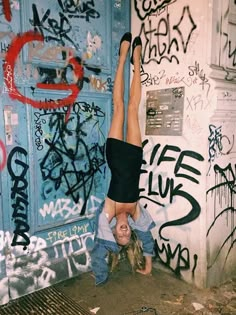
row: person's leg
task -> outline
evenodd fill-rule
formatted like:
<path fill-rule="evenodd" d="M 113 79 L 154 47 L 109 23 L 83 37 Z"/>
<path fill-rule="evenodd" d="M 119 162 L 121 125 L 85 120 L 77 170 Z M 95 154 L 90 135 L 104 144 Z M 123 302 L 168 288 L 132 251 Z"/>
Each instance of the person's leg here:
<path fill-rule="evenodd" d="M 123 136 L 124 114 L 124 68 L 126 59 L 130 46 L 130 42 L 126 40 L 125 40 L 121 42 L 118 63 L 115 78 L 113 90 L 113 116 L 109 133 L 108 134 L 108 138 L 115 138 L 119 140 L 123 140 Z"/>
<path fill-rule="evenodd" d="M 137 40 L 137 43 L 140 43 L 140 45 L 138 45 L 134 48 L 132 56 L 132 61 L 134 66 L 134 70 L 133 75 L 130 91 L 129 104 L 128 104 L 127 127 L 127 133 L 126 140 L 127 142 L 141 147 L 142 145 L 141 133 L 139 123 L 139 116 L 138 118 L 139 110 L 139 106 L 141 98 L 141 84 L 140 67 L 141 65 L 140 62 L 142 45 L 141 47 L 141 40 L 136 38 L 134 41 Z"/>

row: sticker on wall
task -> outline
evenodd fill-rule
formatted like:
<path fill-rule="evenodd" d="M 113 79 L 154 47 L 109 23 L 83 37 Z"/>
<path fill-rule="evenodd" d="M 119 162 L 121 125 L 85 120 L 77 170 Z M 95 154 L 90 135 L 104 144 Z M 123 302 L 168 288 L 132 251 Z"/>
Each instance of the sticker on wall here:
<path fill-rule="evenodd" d="M 183 118 L 184 98 L 184 87 L 178 87 L 176 88 L 162 89 L 150 91 L 147 91 L 146 96 L 146 135 L 162 135 L 167 136 L 169 135 L 174 136 L 178 136 L 182 135 Z"/>
<path fill-rule="evenodd" d="M 5 107 L 4 105 L 4 115 L 5 131 L 6 145 L 12 145 L 13 143 L 13 137 L 12 124 L 11 120 L 12 114 L 12 106 L 10 106 L 6 105 Z"/>

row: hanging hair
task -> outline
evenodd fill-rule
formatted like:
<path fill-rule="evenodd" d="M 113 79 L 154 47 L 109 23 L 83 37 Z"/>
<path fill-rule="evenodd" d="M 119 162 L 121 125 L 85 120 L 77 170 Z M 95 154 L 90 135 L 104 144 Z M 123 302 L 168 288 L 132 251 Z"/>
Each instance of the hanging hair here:
<path fill-rule="evenodd" d="M 121 248 L 119 253 L 116 253 L 110 252 L 109 251 L 108 262 L 110 266 L 110 272 L 113 272 L 116 268 L 118 266 L 119 262 L 123 257 L 127 258 L 130 264 L 132 271 L 133 272 L 134 272 L 138 269 L 143 269 L 145 266 L 144 258 L 140 240 L 137 237 L 136 233 L 132 230 L 130 239 L 129 243 L 123 246 L 120 246 Z"/>

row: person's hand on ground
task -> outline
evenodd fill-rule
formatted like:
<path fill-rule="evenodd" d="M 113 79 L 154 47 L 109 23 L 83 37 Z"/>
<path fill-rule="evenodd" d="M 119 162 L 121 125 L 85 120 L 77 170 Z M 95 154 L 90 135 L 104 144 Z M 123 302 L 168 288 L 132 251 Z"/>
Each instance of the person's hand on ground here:
<path fill-rule="evenodd" d="M 137 269 L 136 272 L 137 272 L 144 275 L 151 275 L 152 267 L 152 257 L 150 256 L 145 256 L 145 268 L 141 270 L 142 269 Z"/>

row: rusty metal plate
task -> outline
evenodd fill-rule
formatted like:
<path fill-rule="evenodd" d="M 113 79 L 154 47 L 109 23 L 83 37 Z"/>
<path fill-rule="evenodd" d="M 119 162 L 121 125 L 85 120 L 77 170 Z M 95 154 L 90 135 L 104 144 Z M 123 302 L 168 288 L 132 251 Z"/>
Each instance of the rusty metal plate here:
<path fill-rule="evenodd" d="M 91 315 L 91 311 L 86 310 L 77 303 L 72 299 L 59 291 L 54 287 L 46 288 L 12 301 L 7 304 L 0 307 L 0 314 L 3 315 L 37 315 L 60 315 L 69 315 Z"/>

